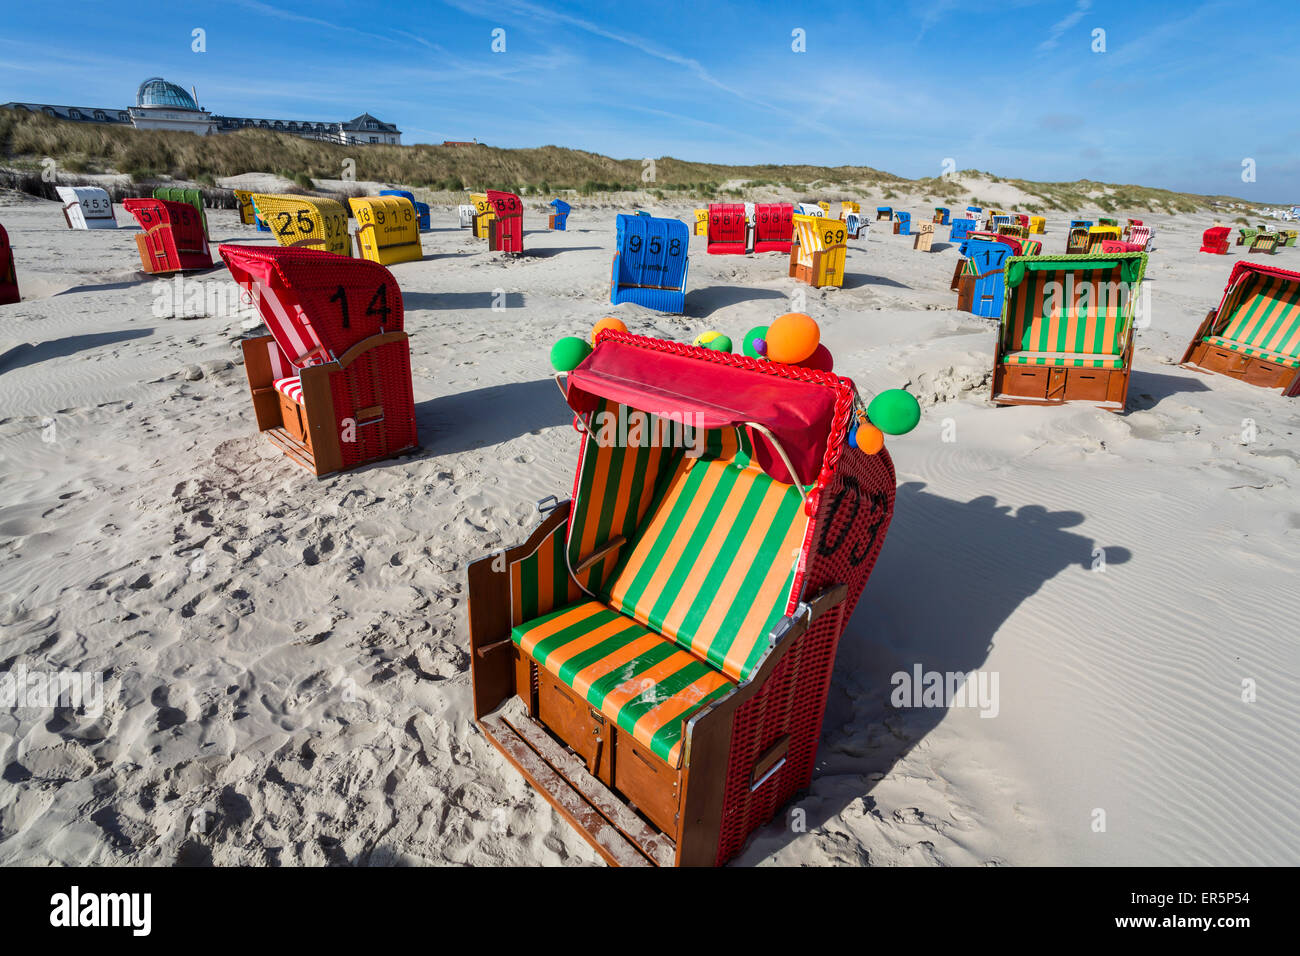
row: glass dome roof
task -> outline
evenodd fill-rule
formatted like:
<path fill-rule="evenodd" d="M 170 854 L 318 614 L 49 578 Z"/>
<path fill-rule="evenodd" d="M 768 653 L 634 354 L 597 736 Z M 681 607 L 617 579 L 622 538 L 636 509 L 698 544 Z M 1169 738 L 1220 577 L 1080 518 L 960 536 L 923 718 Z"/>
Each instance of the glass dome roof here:
<path fill-rule="evenodd" d="M 144 81 L 138 89 L 136 105 L 140 107 L 165 107 L 198 110 L 198 106 L 190 94 L 182 88 L 159 77 L 153 77 Z"/>

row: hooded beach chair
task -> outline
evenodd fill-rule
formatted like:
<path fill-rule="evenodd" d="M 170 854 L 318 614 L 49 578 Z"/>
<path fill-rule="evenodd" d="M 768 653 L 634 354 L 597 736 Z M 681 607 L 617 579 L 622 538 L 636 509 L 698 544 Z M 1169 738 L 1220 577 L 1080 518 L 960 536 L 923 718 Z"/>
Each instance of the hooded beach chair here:
<path fill-rule="evenodd" d="M 418 232 L 431 231 L 431 219 L 429 204 L 417 201 L 413 193 L 406 190 L 381 190 L 379 196 L 394 196 L 404 198 L 410 202 L 417 218 Z"/>
<path fill-rule="evenodd" d="M 553 199 L 549 204 L 555 211 L 550 215 L 548 224 L 550 229 L 557 231 L 567 231 L 567 217 L 571 209 L 570 205 L 565 201 L 557 199 Z"/>
<path fill-rule="evenodd" d="M 978 222 L 983 214 L 983 208 L 978 206 L 966 206 L 967 217 L 972 219 Z"/>
<path fill-rule="evenodd" d="M 817 217 L 798 214 L 793 216 L 796 239 L 790 250 L 789 276 L 816 287 L 841 287 L 843 282 L 846 254 L 847 231 L 843 223 L 838 220 L 824 221 L 822 217 Z"/>
<path fill-rule="evenodd" d="M 975 219 L 971 218 L 957 218 L 950 221 L 950 233 L 948 239 L 949 243 L 958 243 L 964 241 L 968 234 L 975 231 L 977 223 Z"/>
<path fill-rule="evenodd" d="M 468 621 L 474 716 L 486 737 L 609 863 L 628 865 L 721 865 L 740 852 L 749 836 L 811 782 L 837 645 L 882 547 L 893 511 L 896 476 L 886 449 L 870 456 L 844 439 L 858 400 L 852 381 L 823 372 L 604 329 L 592 352 L 562 385 L 581 437 L 572 499 L 553 506 L 525 544 L 475 560 L 467 569 Z"/>
<path fill-rule="evenodd" d="M 249 190 L 241 190 L 235 189 L 231 191 L 236 202 L 237 209 L 241 224 L 255 226 L 259 219 L 255 205 L 252 200 L 253 192 Z"/>
<path fill-rule="evenodd" d="M 695 219 L 693 225 L 692 235 L 707 237 L 708 233 L 708 208 L 694 210 Z"/>
<path fill-rule="evenodd" d="M 993 213 L 989 218 L 986 231 L 997 233 L 1001 233 L 1004 229 L 1012 225 L 1012 219 L 1010 215 L 999 213 Z"/>
<path fill-rule="evenodd" d="M 1279 247 L 1293 247 L 1297 245 L 1297 240 L 1300 240 L 1300 230 L 1290 229 L 1282 229 L 1278 230 L 1279 240 Z"/>
<path fill-rule="evenodd" d="M 849 214 L 856 214 L 860 216 L 861 210 L 860 205 L 857 201 L 841 200 L 840 220 L 846 221 Z"/>
<path fill-rule="evenodd" d="M 348 212 L 340 202 L 330 199 L 315 198 L 286 194 L 258 194 L 253 195 L 253 201 L 270 228 L 271 232 L 281 247 L 316 249 L 344 256 L 352 256 L 351 239 L 348 229 Z"/>
<path fill-rule="evenodd" d="M 1133 248 L 1129 251 L 1147 251 L 1151 248 L 1152 228 L 1137 222 L 1129 228 L 1126 239 L 1129 246 Z"/>
<path fill-rule="evenodd" d="M 475 209 L 475 214 L 472 226 L 472 233 L 475 238 L 489 240 L 490 221 L 495 217 L 495 213 L 486 193 L 471 193 L 470 197 Z"/>
<path fill-rule="evenodd" d="M 932 222 L 937 225 L 950 225 L 950 211 L 948 207 L 935 207 Z"/>
<path fill-rule="evenodd" d="M 1254 239 L 1260 230 L 1249 227 L 1240 227 L 1238 230 L 1238 236 L 1236 241 L 1236 245 L 1240 246 L 1244 245 L 1248 247 L 1252 244 Z"/>
<path fill-rule="evenodd" d="M 418 261 L 423 258 L 418 214 L 411 200 L 395 190 L 375 197 L 352 197 L 348 201 L 358 225 L 356 237 L 359 257 L 385 266 L 408 261 Z"/>
<path fill-rule="evenodd" d="M 490 250 L 514 255 L 522 253 L 524 248 L 523 207 L 520 197 L 516 194 L 489 189 L 486 194 L 495 216 L 488 223 L 488 244 Z"/>
<path fill-rule="evenodd" d="M 848 213 L 844 219 L 847 238 L 852 239 L 866 238 L 868 230 L 869 224 L 860 213 Z"/>
<path fill-rule="evenodd" d="M 1238 261 L 1234 265 L 1218 308 L 1210 311 L 1191 340 L 1181 360 L 1183 364 L 1236 378 L 1250 384 L 1268 388 L 1281 388 L 1287 396 L 1300 396 L 1300 273 L 1246 261 Z"/>
<path fill-rule="evenodd" d="M 911 219 L 910 212 L 902 211 L 898 211 L 894 213 L 895 219 L 893 226 L 893 233 L 896 235 L 911 235 L 910 229 L 911 223 Z"/>
<path fill-rule="evenodd" d="M 756 204 L 753 249 L 754 253 L 777 252 L 788 255 L 793 239 L 793 205 L 789 203 Z M 850 214 L 856 221 L 856 214 Z"/>
<path fill-rule="evenodd" d="M 745 254 L 747 250 L 747 220 L 745 206 L 741 203 L 711 203 L 708 207 L 708 232 L 706 250 L 710 255 L 729 254 Z"/>
<path fill-rule="evenodd" d="M 636 215 L 618 214 L 616 228 L 616 252 L 612 262 L 611 304 L 632 303 L 667 314 L 683 314 L 688 263 L 689 239 L 685 224 L 679 220 Z"/>
<path fill-rule="evenodd" d="M 1248 252 L 1252 253 L 1275 254 L 1278 244 L 1279 237 L 1276 233 L 1261 231 L 1252 239 Z"/>
<path fill-rule="evenodd" d="M 475 206 L 472 204 L 457 204 L 458 224 L 460 228 L 473 228 L 476 214 Z"/>
<path fill-rule="evenodd" d="M 888 221 L 893 219 L 893 212 L 892 207 L 882 206 L 878 206 L 876 209 L 876 220 L 879 221 L 883 220 Z"/>
<path fill-rule="evenodd" d="M 1070 221 L 1070 229 L 1082 228 L 1086 230 L 1092 227 L 1094 221 L 1088 220 L 1076 219 Z"/>
<path fill-rule="evenodd" d="M 1033 235 L 1038 235 L 1045 234 L 1045 217 L 1041 216 L 1029 216 L 1029 233 Z"/>
<path fill-rule="evenodd" d="M 966 240 L 966 255 L 958 285 L 958 309 L 988 318 L 997 318 L 1001 313 L 1004 284 L 1004 267 L 1009 258 L 1020 253 L 1019 241 L 1011 237 L 1001 236 L 973 235 Z"/>
<path fill-rule="evenodd" d="M 996 233 L 1023 240 L 1028 238 L 1028 228 L 1012 221 L 999 226 Z"/>
<path fill-rule="evenodd" d="M 935 224 L 931 222 L 924 222 L 917 225 L 917 229 L 914 235 L 914 242 L 913 249 L 916 251 L 923 251 L 928 252 L 932 251 L 932 244 L 935 227 Z"/>
<path fill-rule="evenodd" d="M 1215 226 L 1206 230 L 1203 234 L 1203 241 L 1199 251 L 1212 254 L 1224 255 L 1228 254 L 1230 228 L 1225 226 Z"/>
<path fill-rule="evenodd" d="M 1001 308 L 991 394 L 996 405 L 1085 402 L 1110 411 L 1123 411 L 1126 401 L 1133 349 L 1133 326 L 1140 286 L 1147 258 L 1143 252 L 1121 254 L 1007 259 L 1005 266 L 1006 294 Z"/>
<path fill-rule="evenodd" d="M 1117 218 L 1099 217 L 1097 223 L 1099 226 L 1114 227 L 1118 230 L 1118 222 Z"/>
<path fill-rule="evenodd" d="M 80 186 L 76 187 L 56 186 L 56 192 L 63 204 L 62 209 L 69 229 L 89 230 L 118 228 L 112 202 L 107 191 L 99 187 Z"/>
<path fill-rule="evenodd" d="M 18 303 L 21 299 L 17 282 L 13 250 L 9 243 L 8 235 L 4 228 L 0 225 L 0 305 Z"/>
<path fill-rule="evenodd" d="M 143 231 L 135 236 L 143 270 L 150 274 L 165 274 L 210 269 L 213 264 L 207 237 L 199 214 L 191 203 L 149 198 L 130 198 L 123 201 L 124 208 L 134 216 Z"/>
<path fill-rule="evenodd" d="M 794 204 L 794 212 L 798 214 L 819 218 L 823 218 L 825 214 L 820 205 L 812 202 L 803 202 Z"/>
<path fill-rule="evenodd" d="M 1122 232 L 1122 241 L 1131 241 L 1131 234 L 1134 227 L 1144 225 L 1143 221 L 1138 219 L 1128 218 Z"/>
<path fill-rule="evenodd" d="M 156 187 L 152 193 L 153 198 L 175 202 L 183 202 L 192 205 L 196 210 L 203 225 L 205 236 L 209 235 L 204 199 L 201 190 L 193 188 L 171 187 Z"/>
<path fill-rule="evenodd" d="M 995 233 L 976 231 L 971 231 L 964 234 L 958 244 L 958 257 L 950 281 L 950 291 L 957 292 L 960 288 L 962 275 L 967 272 L 968 244 L 971 238 L 980 238 L 995 242 L 1000 241 L 1002 237 Z M 1007 244 L 1014 249 L 1020 249 L 1020 244 L 1015 240 L 1010 240 Z"/>
<path fill-rule="evenodd" d="M 1087 254 L 1089 247 L 1089 229 L 1082 227 L 1071 227 L 1068 234 L 1065 252 L 1068 255 L 1078 255 Z"/>
<path fill-rule="evenodd" d="M 226 245 L 218 247 L 236 284 L 252 296 L 271 335 L 243 340 L 242 349 L 258 428 L 287 455 L 319 477 L 413 450 L 417 443 L 409 349 L 401 293 L 390 272 L 380 264 L 308 248 Z"/>

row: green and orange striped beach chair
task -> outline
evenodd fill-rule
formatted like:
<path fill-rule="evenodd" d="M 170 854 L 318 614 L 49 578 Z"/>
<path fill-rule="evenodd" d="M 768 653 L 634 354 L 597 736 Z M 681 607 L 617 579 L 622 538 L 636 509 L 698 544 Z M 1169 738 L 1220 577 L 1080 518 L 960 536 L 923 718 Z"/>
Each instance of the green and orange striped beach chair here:
<path fill-rule="evenodd" d="M 572 499 L 551 506 L 526 544 L 479 559 L 468 567 L 468 609 L 475 717 L 488 738 L 610 864 L 713 865 L 729 860 L 811 778 L 837 642 L 876 560 L 892 514 L 896 478 L 887 451 L 868 454 L 845 438 L 861 406 L 851 381 L 828 373 L 604 329 L 591 353 L 562 384 L 581 439 Z"/>
<path fill-rule="evenodd" d="M 1056 404 L 1086 402 L 1111 411 L 1121 411 L 1125 407 L 1133 349 L 1133 330 L 1139 290 L 1147 259 L 1145 252 L 1096 255 L 1008 259 L 1005 269 L 1005 296 L 994 360 L 992 399 L 997 404 Z"/>
<path fill-rule="evenodd" d="M 1248 253 L 1275 254 L 1279 244 L 1280 236 L 1276 233 L 1264 231 L 1260 231 L 1253 239 L 1248 250 Z"/>
<path fill-rule="evenodd" d="M 1226 375 L 1264 388 L 1282 388 L 1284 395 L 1300 396 L 1300 273 L 1239 260 L 1234 266 L 1219 306 L 1209 312 L 1186 349 L 1181 363 L 1204 370 Z"/>

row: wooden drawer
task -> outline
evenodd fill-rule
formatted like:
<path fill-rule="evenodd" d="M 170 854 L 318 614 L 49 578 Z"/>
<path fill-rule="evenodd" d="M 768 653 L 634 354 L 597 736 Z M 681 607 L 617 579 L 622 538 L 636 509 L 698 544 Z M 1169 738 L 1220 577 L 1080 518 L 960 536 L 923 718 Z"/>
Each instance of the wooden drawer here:
<path fill-rule="evenodd" d="M 639 810 L 664 832 L 676 838 L 680 772 L 640 745 L 629 734 L 618 733 L 614 785 Z"/>
<path fill-rule="evenodd" d="M 572 748 L 593 775 L 608 785 L 612 782 L 613 752 L 612 739 L 615 729 L 605 716 L 591 707 L 570 688 L 562 684 L 550 673 L 539 667 L 538 692 L 538 719 L 552 732 Z"/>
<path fill-rule="evenodd" d="M 1244 381 L 1251 384 L 1267 387 L 1280 387 L 1285 385 L 1295 373 L 1295 371 L 1279 364 L 1256 358 L 1251 358 L 1245 366 L 1243 377 Z"/>
<path fill-rule="evenodd" d="M 1101 369 L 1071 368 L 1067 370 L 1065 401 L 1106 401 L 1111 374 L 1109 370 Z"/>
<path fill-rule="evenodd" d="M 1233 374 L 1240 374 L 1247 363 L 1247 357 L 1240 353 L 1219 347 L 1211 345 L 1206 347 L 1202 366 L 1208 370 Z"/>
<path fill-rule="evenodd" d="M 1005 365 L 1002 392 L 1010 396 L 1034 399 L 1047 399 L 1050 368 L 1043 366 L 1031 366 Z"/>

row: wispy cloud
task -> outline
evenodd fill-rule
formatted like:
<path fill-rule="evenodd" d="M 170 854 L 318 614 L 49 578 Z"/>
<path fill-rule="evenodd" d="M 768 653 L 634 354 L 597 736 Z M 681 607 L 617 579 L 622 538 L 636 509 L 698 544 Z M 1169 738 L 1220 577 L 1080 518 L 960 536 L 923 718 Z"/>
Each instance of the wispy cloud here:
<path fill-rule="evenodd" d="M 1074 10 L 1053 25 L 1050 29 L 1047 37 L 1037 47 L 1038 53 L 1046 52 L 1058 46 L 1060 39 L 1064 33 L 1076 25 L 1092 7 L 1092 0 L 1077 0 Z"/>

